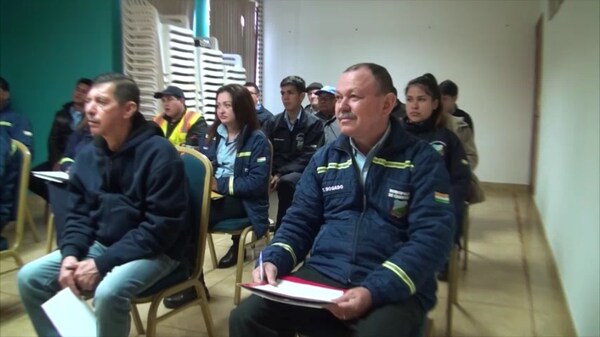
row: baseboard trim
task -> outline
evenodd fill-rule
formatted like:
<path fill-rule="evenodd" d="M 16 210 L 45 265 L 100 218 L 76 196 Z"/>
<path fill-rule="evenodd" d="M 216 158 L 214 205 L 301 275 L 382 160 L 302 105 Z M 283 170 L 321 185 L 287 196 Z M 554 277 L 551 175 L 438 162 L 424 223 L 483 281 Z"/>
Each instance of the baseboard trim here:
<path fill-rule="evenodd" d="M 480 182 L 480 186 L 485 190 L 511 190 L 517 192 L 529 193 L 530 187 L 529 185 L 509 183 L 486 182 L 481 181 L 483 182 Z"/>

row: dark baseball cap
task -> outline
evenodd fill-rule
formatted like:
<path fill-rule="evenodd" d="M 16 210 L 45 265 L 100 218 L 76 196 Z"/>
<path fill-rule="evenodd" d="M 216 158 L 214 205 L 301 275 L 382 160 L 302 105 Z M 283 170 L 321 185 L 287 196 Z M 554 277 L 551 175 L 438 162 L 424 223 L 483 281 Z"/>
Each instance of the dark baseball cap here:
<path fill-rule="evenodd" d="M 309 90 L 320 89 L 324 86 L 321 83 L 317 82 L 312 82 L 314 83 L 310 83 L 306 88 L 306 92 L 311 91 Z"/>
<path fill-rule="evenodd" d="M 183 90 L 178 87 L 174 86 L 168 86 L 164 91 L 154 93 L 154 98 L 158 98 L 157 99 L 161 98 L 166 95 L 175 97 L 180 98 L 185 98 Z"/>

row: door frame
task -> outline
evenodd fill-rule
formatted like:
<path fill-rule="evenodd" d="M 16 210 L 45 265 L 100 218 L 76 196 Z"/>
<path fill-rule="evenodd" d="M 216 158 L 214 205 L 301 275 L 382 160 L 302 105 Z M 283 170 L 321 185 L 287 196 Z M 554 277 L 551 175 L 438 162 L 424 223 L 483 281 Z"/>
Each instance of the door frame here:
<path fill-rule="evenodd" d="M 534 195 L 537 182 L 537 175 L 539 151 L 539 127 L 541 112 L 540 106 L 541 104 L 542 67 L 543 41 L 543 29 L 544 15 L 542 14 L 539 18 L 535 26 L 534 74 L 533 110 L 532 113 L 532 130 L 531 147 L 530 164 L 529 187 L 530 192 Z"/>

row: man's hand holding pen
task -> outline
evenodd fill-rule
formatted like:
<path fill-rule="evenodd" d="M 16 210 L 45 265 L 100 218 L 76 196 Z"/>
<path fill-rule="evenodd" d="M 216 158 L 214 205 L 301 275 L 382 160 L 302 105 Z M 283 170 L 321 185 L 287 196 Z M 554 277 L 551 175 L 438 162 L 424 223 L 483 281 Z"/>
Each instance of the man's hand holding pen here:
<path fill-rule="evenodd" d="M 262 263 L 262 268 L 259 266 L 254 269 L 252 273 L 253 282 L 260 283 L 266 283 L 270 284 L 274 286 L 278 284 L 276 281 L 278 270 L 277 272 L 277 267 L 273 264 L 269 262 Z"/>

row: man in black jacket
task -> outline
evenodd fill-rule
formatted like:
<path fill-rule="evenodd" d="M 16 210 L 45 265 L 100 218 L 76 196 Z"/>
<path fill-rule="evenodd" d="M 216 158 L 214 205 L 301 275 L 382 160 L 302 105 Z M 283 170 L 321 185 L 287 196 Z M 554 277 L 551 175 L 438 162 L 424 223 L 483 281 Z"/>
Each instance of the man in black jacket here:
<path fill-rule="evenodd" d="M 287 209 L 291 204 L 296 185 L 310 159 L 319 147 L 323 145 L 324 139 L 323 124 L 312 114 L 308 113 L 303 109 L 301 104 L 305 94 L 305 83 L 303 79 L 297 76 L 288 76 L 282 80 L 280 84 L 282 100 L 285 110 L 277 115 L 266 124 L 264 129 L 274 148 L 272 177 L 270 187 L 272 191 L 277 191 L 278 197 L 277 229 Z"/>
<path fill-rule="evenodd" d="M 263 127 L 265 123 L 273 117 L 273 114 L 267 109 L 263 106 L 259 99 L 260 95 L 260 91 L 256 83 L 252 82 L 247 82 L 243 85 L 250 93 L 255 103 L 257 116 L 259 120 L 260 126 Z"/>
<path fill-rule="evenodd" d="M 83 119 L 84 115 L 84 106 L 86 98 L 92 84 L 92 80 L 87 78 L 82 78 L 77 81 L 76 86 L 72 95 L 72 101 L 64 104 L 62 108 L 56 112 L 48 139 L 48 156 L 47 161 L 40 164 L 32 169 L 32 171 L 45 171 L 58 170 L 59 166 L 59 162 L 65 152 L 69 137 Z M 29 186 L 30 190 L 44 199 L 48 201 L 48 193 L 47 186 L 43 180 L 30 174 L 30 182 Z"/>
<path fill-rule="evenodd" d="M 137 295 L 174 271 L 181 264 L 187 267 L 185 251 L 191 228 L 186 211 L 188 204 L 188 188 L 182 160 L 176 150 L 153 122 L 147 122 L 139 111 L 140 90 L 133 80 L 120 74 L 106 74 L 98 77 L 90 90 L 85 109 L 91 133 L 97 137 L 83 148 L 70 171 L 68 212 L 65 228 L 59 250 L 27 264 L 18 273 L 19 292 L 28 314 L 39 336 L 57 336 L 58 332 L 40 306 L 62 289 L 69 287 L 78 296 L 81 292 L 93 293 L 98 336 L 128 336 L 130 329 L 130 299 Z"/>
<path fill-rule="evenodd" d="M 456 117 L 462 118 L 470 127 L 472 132 L 474 133 L 474 125 L 471 116 L 466 112 L 458 108 L 456 103 L 458 96 L 458 87 L 453 81 L 449 80 L 445 80 L 439 84 L 439 89 L 441 93 L 442 97 L 442 105 L 443 111 L 452 115 Z"/>

